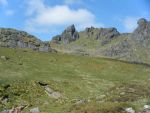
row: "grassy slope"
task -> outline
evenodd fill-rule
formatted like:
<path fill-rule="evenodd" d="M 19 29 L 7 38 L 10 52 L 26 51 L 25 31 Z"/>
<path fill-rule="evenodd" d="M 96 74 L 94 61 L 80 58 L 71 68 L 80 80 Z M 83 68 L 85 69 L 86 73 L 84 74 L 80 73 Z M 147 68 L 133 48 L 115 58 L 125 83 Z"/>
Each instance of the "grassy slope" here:
<path fill-rule="evenodd" d="M 109 113 L 121 112 L 122 107 L 129 107 L 131 106 L 137 109 L 137 110 L 145 104 L 150 103 L 150 90 L 149 92 L 150 84 L 150 68 L 142 65 L 129 64 L 124 62 L 108 59 L 77 56 L 62 54 L 45 53 L 35 52 L 28 50 L 25 51 L 12 49 L 0 48 L 0 56 L 6 56 L 10 58 L 8 61 L 0 60 L 0 98 L 7 96 L 9 97 L 9 102 L 6 104 L 0 104 L 0 109 L 9 108 L 23 104 L 29 105 L 25 110 L 25 112 L 30 108 L 38 106 L 43 113 L 81 113 L 85 112 L 89 113 L 94 112 L 98 113 L 102 112 L 106 113 L 111 112 Z M 45 82 L 49 84 L 51 88 L 62 93 L 63 94 L 63 98 L 56 100 L 51 98 L 47 96 L 43 89 L 38 85 L 37 81 Z M 83 99 L 89 100 L 89 102 L 83 105 L 74 105 L 77 101 Z M 9 88 L 5 88 L 7 84 L 11 84 Z"/>

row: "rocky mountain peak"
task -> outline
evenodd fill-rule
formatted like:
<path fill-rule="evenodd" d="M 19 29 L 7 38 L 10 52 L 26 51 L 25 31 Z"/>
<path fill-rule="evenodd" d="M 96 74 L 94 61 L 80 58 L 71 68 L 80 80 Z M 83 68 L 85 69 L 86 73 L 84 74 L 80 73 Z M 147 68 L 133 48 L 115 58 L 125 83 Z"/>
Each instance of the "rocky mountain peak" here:
<path fill-rule="evenodd" d="M 137 23 L 138 23 L 138 25 L 137 29 L 135 29 L 134 33 L 133 31 L 133 36 L 132 36 L 135 41 L 142 46 L 150 48 L 150 44 L 149 46 L 150 42 L 150 21 L 145 20 L 147 19 L 142 18 L 140 19 L 139 19 Z"/>
<path fill-rule="evenodd" d="M 72 35 L 76 30 L 74 23 L 73 25 L 68 26 L 65 31 L 66 32 L 68 33 L 69 31 Z"/>
<path fill-rule="evenodd" d="M 137 22 L 140 27 L 146 27 L 146 25 L 148 21 L 146 19 L 142 18 L 137 21 L 139 22 Z"/>
<path fill-rule="evenodd" d="M 138 25 L 137 29 L 135 29 L 134 33 L 137 33 L 145 31 L 147 32 L 147 30 L 150 30 L 150 22 L 143 18 L 139 19 L 137 23 Z"/>
<path fill-rule="evenodd" d="M 60 43 L 67 44 L 78 39 L 79 39 L 79 35 L 77 31 L 76 30 L 74 23 L 73 25 L 68 26 L 62 33 L 61 35 L 56 35 L 58 36 L 53 37 L 52 41 L 56 43 Z"/>

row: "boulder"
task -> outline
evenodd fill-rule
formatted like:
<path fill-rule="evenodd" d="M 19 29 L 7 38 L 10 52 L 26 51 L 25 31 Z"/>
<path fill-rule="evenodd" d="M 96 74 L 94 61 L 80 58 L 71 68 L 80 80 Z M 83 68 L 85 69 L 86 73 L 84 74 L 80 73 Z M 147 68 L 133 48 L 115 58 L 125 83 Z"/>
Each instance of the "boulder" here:
<path fill-rule="evenodd" d="M 61 93 L 59 92 L 54 91 L 54 90 L 47 85 L 48 86 L 44 86 L 45 92 L 47 93 L 49 97 L 56 99 L 58 99 L 62 97 Z"/>
<path fill-rule="evenodd" d="M 141 113 L 150 113 L 150 106 L 148 105 L 144 105 L 143 110 Z"/>
<path fill-rule="evenodd" d="M 126 108 L 125 111 L 128 113 L 135 113 L 135 111 L 131 106 L 130 108 Z"/>

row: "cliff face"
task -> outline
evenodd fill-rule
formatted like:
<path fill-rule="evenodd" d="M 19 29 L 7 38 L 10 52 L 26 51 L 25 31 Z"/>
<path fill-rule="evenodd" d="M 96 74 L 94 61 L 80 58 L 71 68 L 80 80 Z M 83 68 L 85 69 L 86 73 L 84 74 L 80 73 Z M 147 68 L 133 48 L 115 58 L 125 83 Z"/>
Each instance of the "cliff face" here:
<path fill-rule="evenodd" d="M 113 58 L 117 59 L 126 60 L 134 62 L 150 63 L 150 22 L 143 18 L 142 18 L 137 22 L 138 26 L 133 33 L 119 33 L 116 28 L 98 28 L 90 27 L 92 28 L 87 28 L 83 31 L 79 32 L 75 31 L 80 35 L 74 40 L 70 41 L 66 44 L 53 43 L 55 42 L 53 41 L 55 38 L 51 41 L 54 48 L 60 51 L 72 53 L 76 53 L 85 55 L 98 56 Z M 60 37 L 68 38 L 67 37 L 66 35 L 60 35 Z M 71 39 L 71 36 L 68 37 Z M 59 40 L 60 42 L 62 41 L 60 40 Z"/>
<path fill-rule="evenodd" d="M 52 51 L 52 50 L 48 42 L 43 42 L 35 37 L 36 36 L 31 35 L 26 32 L 22 31 L 20 31 L 13 29 L 0 28 L 0 46 L 2 47 L 17 48 L 30 48 L 34 50 L 46 52 Z"/>

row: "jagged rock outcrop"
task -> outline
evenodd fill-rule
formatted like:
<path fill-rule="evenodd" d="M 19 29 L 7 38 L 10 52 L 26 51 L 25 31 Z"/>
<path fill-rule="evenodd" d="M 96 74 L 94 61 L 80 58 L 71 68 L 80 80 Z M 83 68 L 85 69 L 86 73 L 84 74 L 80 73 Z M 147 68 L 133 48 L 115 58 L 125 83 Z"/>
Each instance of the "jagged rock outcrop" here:
<path fill-rule="evenodd" d="M 92 27 L 90 28 L 86 28 L 85 30 L 88 36 L 90 33 L 91 35 L 96 34 L 96 35 L 95 39 L 99 39 L 103 38 L 108 39 L 112 39 L 112 38 L 117 36 L 121 34 L 116 30 L 118 29 L 114 28 L 96 28 Z M 98 32 L 95 32 L 96 31 Z"/>
<path fill-rule="evenodd" d="M 26 32 L 22 31 L 20 31 L 13 29 L 0 28 L 0 47 L 16 48 L 30 48 L 34 50 L 40 51 L 47 52 L 53 51 L 53 49 L 51 49 L 50 44 L 47 42 L 43 42 L 35 37 L 36 36 L 31 35 Z"/>
<path fill-rule="evenodd" d="M 86 28 L 84 31 L 78 32 L 79 36 L 79 41 L 74 40 L 73 39 L 71 43 L 67 43 L 67 46 L 63 45 L 63 44 L 58 46 L 60 51 L 63 50 L 63 52 L 71 53 L 75 53 L 76 54 L 81 52 L 82 50 L 82 54 L 85 53 L 89 55 L 95 56 L 99 56 L 112 58 L 129 61 L 141 63 L 146 63 L 150 64 L 150 22 L 143 18 L 142 18 L 137 21 L 138 26 L 133 33 L 119 33 L 116 28 L 93 28 L 95 27 Z M 63 39 L 67 35 L 62 35 L 57 38 L 58 42 Z M 54 48 L 57 49 L 57 46 L 54 45 Z M 63 38 L 61 37 L 64 36 Z"/>
<path fill-rule="evenodd" d="M 85 34 L 85 37 L 89 38 L 93 38 L 93 36 L 95 40 L 102 40 L 101 43 L 101 45 L 104 45 L 110 42 L 111 40 L 111 39 L 115 38 L 121 34 L 118 32 L 116 28 L 99 28 L 89 27 L 91 28 L 86 28 L 85 31 L 81 32 Z M 52 42 L 53 42 L 58 44 L 62 42 L 64 44 L 70 44 L 68 43 L 78 40 L 76 39 L 80 39 L 78 38 L 83 36 L 80 36 L 80 31 L 79 34 L 76 30 L 74 25 L 70 25 L 72 26 L 67 27 L 61 35 L 58 35 L 52 38 Z"/>
<path fill-rule="evenodd" d="M 85 32 L 88 38 L 91 37 L 89 38 L 94 37 L 94 39 L 99 40 L 101 40 L 101 44 L 102 46 L 109 43 L 112 39 L 118 37 L 120 34 L 117 30 L 116 28 L 96 28 L 92 27 L 90 28 L 86 28 L 84 32 Z"/>
<path fill-rule="evenodd" d="M 61 35 L 58 35 L 54 37 L 53 38 L 52 40 L 53 42 L 58 44 L 59 43 L 67 44 L 78 39 L 79 39 L 79 35 L 77 31 L 76 30 L 75 26 L 74 25 L 70 25 L 72 26 L 67 27 Z"/>
<path fill-rule="evenodd" d="M 133 32 L 133 36 L 132 36 L 134 41 L 136 41 L 136 43 L 144 47 L 149 48 L 150 48 L 150 21 L 145 20 L 147 19 L 141 18 L 140 20 L 139 18 L 138 25 L 137 29 Z"/>

